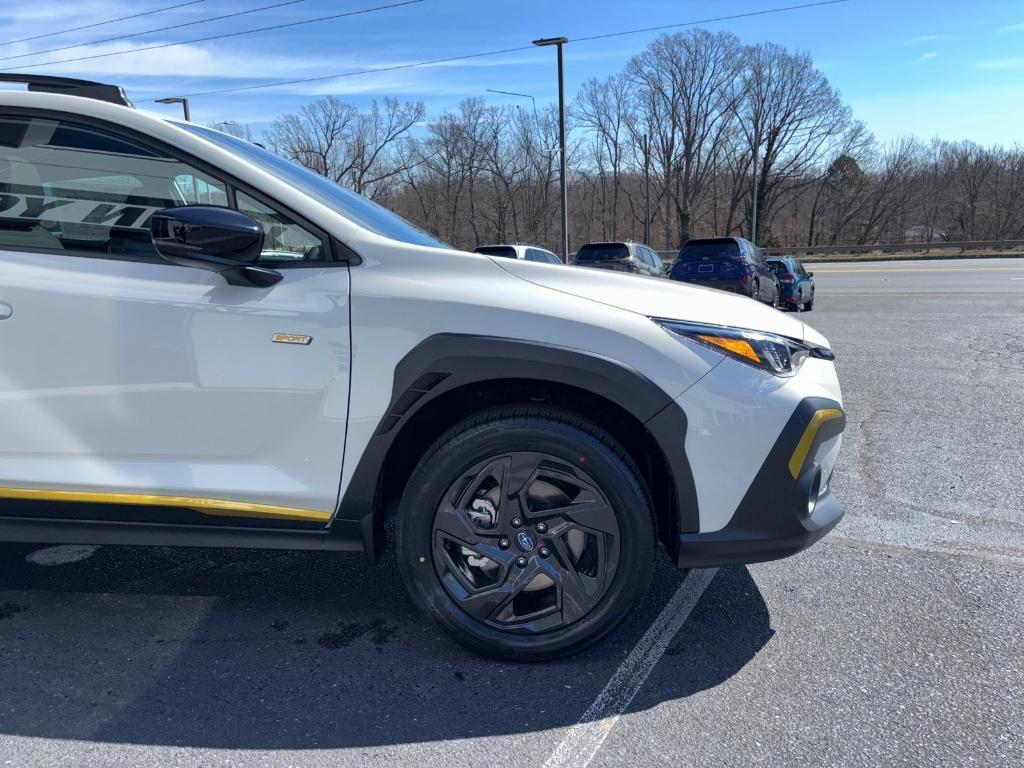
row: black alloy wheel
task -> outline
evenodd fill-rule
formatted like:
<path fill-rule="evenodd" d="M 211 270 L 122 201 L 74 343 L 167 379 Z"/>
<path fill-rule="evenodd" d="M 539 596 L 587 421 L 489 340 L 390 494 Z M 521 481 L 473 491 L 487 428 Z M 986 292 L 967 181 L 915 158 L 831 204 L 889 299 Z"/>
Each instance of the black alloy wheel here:
<path fill-rule="evenodd" d="M 575 653 L 611 631 L 642 595 L 653 567 L 654 533 L 649 500 L 634 465 L 610 436 L 574 414 L 542 405 L 498 408 L 457 425 L 437 442 L 413 474 L 402 500 L 398 524 L 399 552 L 403 575 L 415 601 L 463 643 L 484 654 L 508 659 L 539 660 Z"/>
<path fill-rule="evenodd" d="M 493 627 L 524 632 L 536 632 L 568 626 L 584 616 L 604 595 L 618 565 L 619 525 L 609 502 L 586 473 L 547 453 L 517 452 L 486 459 L 463 472 L 448 489 L 435 513 L 433 531 L 433 561 L 435 572 L 450 597 L 470 616 Z"/>

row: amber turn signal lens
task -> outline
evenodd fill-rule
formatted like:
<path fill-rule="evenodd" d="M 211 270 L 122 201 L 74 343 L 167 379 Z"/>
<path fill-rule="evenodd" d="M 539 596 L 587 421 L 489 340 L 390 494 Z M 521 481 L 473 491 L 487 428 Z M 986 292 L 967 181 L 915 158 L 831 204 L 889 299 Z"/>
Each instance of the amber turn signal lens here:
<path fill-rule="evenodd" d="M 747 340 L 708 335 L 698 335 L 698 338 L 709 344 L 720 347 L 733 353 L 748 359 L 755 363 L 762 363 L 761 359 Z"/>

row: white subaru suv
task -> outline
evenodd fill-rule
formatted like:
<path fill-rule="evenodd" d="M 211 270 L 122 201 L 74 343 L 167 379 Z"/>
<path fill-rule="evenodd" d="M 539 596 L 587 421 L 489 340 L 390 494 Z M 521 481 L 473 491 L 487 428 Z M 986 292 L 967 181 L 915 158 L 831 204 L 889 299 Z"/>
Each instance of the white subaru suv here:
<path fill-rule="evenodd" d="M 748 299 L 668 281 L 455 251 L 387 210 L 283 158 L 223 133 L 133 109 L 118 86 L 42 76 L 4 75 L 0 79 L 28 84 L 28 92 L 0 91 L 0 535 L 6 541 L 237 547 L 382 552 L 386 520 L 396 516 L 397 557 L 412 599 L 460 641 L 481 653 L 512 659 L 542 659 L 573 653 L 611 632 L 645 592 L 659 544 L 681 568 L 783 558 L 814 543 L 836 524 L 844 511 L 828 488 L 846 419 L 828 341 L 796 319 Z"/>

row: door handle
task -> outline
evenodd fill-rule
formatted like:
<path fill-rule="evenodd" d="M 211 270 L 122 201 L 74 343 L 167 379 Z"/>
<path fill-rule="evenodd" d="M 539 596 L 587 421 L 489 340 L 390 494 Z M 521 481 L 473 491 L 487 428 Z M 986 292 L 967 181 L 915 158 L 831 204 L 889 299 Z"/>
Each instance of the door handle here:
<path fill-rule="evenodd" d="M 5 303 L 0 302 L 0 320 L 4 320 L 10 318 L 13 313 L 13 308 L 9 305 Z"/>

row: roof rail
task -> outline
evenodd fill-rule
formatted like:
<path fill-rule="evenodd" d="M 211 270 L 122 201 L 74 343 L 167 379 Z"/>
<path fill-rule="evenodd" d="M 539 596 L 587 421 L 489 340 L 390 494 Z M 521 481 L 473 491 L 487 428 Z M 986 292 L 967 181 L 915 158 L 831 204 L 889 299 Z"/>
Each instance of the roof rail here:
<path fill-rule="evenodd" d="M 15 73 L 0 73 L 0 82 L 22 83 L 27 84 L 29 91 L 71 95 L 103 101 L 129 107 L 134 106 L 128 99 L 120 86 L 79 79 L 42 75 Z"/>

